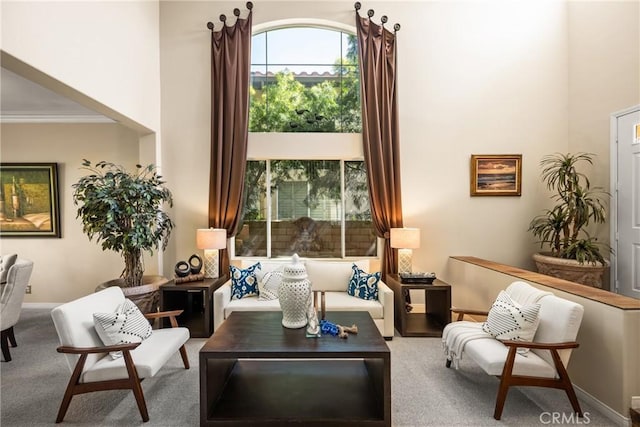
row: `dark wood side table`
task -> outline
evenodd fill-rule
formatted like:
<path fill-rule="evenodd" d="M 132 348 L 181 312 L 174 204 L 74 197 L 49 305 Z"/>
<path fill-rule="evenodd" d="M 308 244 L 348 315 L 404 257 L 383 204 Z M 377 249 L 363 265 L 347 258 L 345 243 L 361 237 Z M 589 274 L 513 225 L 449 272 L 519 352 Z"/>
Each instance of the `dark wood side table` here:
<path fill-rule="evenodd" d="M 177 317 L 178 324 L 188 328 L 192 337 L 206 338 L 210 337 L 213 332 L 213 294 L 227 279 L 227 277 L 212 279 L 205 279 L 201 281 L 188 282 L 176 284 L 173 279 L 160 287 L 160 307 L 161 311 L 177 310 L 178 309 L 184 310 L 182 314 Z M 161 327 L 170 327 L 168 319 L 164 319 Z"/>
<path fill-rule="evenodd" d="M 445 325 L 451 322 L 451 286 L 437 278 L 431 285 L 423 284 L 411 284 L 401 283 L 399 276 L 395 274 L 388 274 L 385 283 L 394 291 L 394 299 L 395 327 L 402 336 L 441 337 Z M 408 294 L 413 289 L 424 291 L 425 295 L 425 312 L 408 311 L 406 303 Z"/>

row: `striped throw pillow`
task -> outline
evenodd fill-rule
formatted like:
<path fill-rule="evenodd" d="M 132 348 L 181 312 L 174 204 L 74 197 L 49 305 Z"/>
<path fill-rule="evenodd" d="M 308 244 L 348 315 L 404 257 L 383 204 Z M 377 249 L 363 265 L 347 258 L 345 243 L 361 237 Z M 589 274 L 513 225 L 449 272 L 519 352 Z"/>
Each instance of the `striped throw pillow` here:
<path fill-rule="evenodd" d="M 511 299 L 509 295 L 504 291 L 500 291 L 488 314 L 486 322 L 483 323 L 482 330 L 500 340 L 532 341 L 538 326 L 539 320 L 538 314 L 540 309 L 540 304 L 521 305 Z M 519 349 L 521 354 L 528 349 Z"/>
<path fill-rule="evenodd" d="M 119 305 L 114 313 L 94 313 L 93 316 L 95 329 L 103 343 L 108 346 L 129 343 L 135 343 L 140 342 L 152 335 L 152 328 L 149 322 L 135 304 L 130 299 L 126 299 L 123 303 Z M 116 359 L 122 357 L 122 352 L 110 352 L 111 358 Z"/>

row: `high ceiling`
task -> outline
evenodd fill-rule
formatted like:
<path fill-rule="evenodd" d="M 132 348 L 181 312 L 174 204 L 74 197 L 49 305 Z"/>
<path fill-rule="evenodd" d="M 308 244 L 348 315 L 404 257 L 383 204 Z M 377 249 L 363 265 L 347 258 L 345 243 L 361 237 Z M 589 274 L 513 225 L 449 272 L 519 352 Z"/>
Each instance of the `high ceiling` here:
<path fill-rule="evenodd" d="M 0 68 L 0 122 L 7 123 L 97 123 L 112 122 L 112 120 L 48 89 L 16 74 L 4 68 Z"/>

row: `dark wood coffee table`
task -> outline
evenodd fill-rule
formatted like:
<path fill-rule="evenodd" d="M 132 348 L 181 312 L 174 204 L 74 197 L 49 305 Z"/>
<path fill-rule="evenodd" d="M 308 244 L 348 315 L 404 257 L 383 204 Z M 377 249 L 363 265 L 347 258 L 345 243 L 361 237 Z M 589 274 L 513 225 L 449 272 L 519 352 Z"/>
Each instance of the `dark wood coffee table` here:
<path fill-rule="evenodd" d="M 305 329 L 288 329 L 281 326 L 282 312 L 233 312 L 202 348 L 199 353 L 200 371 L 200 426 L 276 426 L 296 424 L 300 426 L 391 426 L 390 350 L 367 312 L 328 312 L 327 319 L 337 324 L 358 326 L 360 332 L 345 339 L 327 335 L 317 338 L 305 338 Z"/>

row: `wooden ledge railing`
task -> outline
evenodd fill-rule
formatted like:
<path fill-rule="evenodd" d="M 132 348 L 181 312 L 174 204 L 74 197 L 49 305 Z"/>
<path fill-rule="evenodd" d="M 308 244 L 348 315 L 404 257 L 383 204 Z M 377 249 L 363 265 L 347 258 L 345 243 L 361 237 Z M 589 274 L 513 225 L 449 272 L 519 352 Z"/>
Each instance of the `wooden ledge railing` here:
<path fill-rule="evenodd" d="M 516 278 L 546 286 L 595 301 L 624 310 L 640 310 L 640 300 L 592 287 L 587 286 L 522 269 L 470 256 L 451 256 L 450 258 L 463 262 L 469 263 L 512 276 Z"/>

